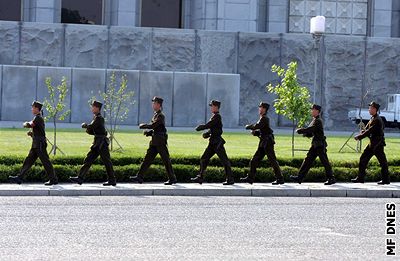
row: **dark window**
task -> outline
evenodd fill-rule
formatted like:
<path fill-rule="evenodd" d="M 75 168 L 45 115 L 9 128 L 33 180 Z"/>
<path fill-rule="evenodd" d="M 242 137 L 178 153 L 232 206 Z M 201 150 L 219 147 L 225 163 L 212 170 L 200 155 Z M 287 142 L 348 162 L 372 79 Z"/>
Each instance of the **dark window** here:
<path fill-rule="evenodd" d="M 62 13 L 61 22 L 64 23 L 87 24 L 102 24 L 103 12 L 103 0 L 62 0 Z"/>
<path fill-rule="evenodd" d="M 0 0 L 0 20 L 19 21 L 21 20 L 21 14 L 22 10 L 21 5 L 21 1 L 19 0 Z"/>
<path fill-rule="evenodd" d="M 181 28 L 182 26 L 181 20 L 182 10 L 182 0 L 148 0 L 142 1 L 141 20 L 141 27 L 153 27 L 176 28 Z"/>

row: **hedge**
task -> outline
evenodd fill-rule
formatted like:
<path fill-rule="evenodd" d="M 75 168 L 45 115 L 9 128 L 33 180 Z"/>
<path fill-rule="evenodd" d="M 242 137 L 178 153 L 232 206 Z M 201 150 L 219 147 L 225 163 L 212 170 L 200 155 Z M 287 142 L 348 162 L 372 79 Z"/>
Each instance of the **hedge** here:
<path fill-rule="evenodd" d="M 179 182 L 190 182 L 190 178 L 195 176 L 199 170 L 198 166 L 193 165 L 175 164 L 173 168 Z M 114 166 L 117 182 L 129 182 L 129 175 L 135 175 L 139 168 L 140 164 L 131 164 L 122 166 Z M 80 167 L 79 165 L 63 165 L 55 164 L 54 168 L 61 182 L 67 182 L 69 177 L 76 175 Z M 166 180 L 166 176 L 164 166 L 160 165 L 152 165 L 145 175 L 145 182 L 161 182 Z M 358 168 L 337 167 L 333 167 L 334 173 L 338 181 L 347 182 L 358 174 Z M 106 174 L 104 166 L 100 165 L 93 165 L 85 179 L 88 182 L 100 182 L 106 180 Z M 206 182 L 224 182 L 224 169 L 221 167 L 210 166 L 207 170 L 205 177 Z M 24 179 L 28 182 L 43 182 L 46 178 L 45 172 L 41 166 L 35 164 Z M 17 175 L 22 164 L 5 165 L 0 163 L 0 182 L 7 182 L 8 175 Z M 324 167 L 317 167 L 311 169 L 308 175 L 306 176 L 305 181 L 322 182 L 326 180 Z M 275 179 L 272 168 L 259 168 L 256 177 L 256 182 L 271 182 Z M 380 168 L 377 166 L 371 166 L 367 173 L 366 181 L 378 181 L 380 178 Z M 298 169 L 290 166 L 282 166 L 281 169 L 286 181 L 289 181 L 289 176 L 297 174 Z M 240 177 L 246 176 L 249 168 L 233 167 L 232 169 L 235 180 L 238 182 Z M 394 166 L 389 167 L 392 181 L 399 181 L 400 167 Z"/>

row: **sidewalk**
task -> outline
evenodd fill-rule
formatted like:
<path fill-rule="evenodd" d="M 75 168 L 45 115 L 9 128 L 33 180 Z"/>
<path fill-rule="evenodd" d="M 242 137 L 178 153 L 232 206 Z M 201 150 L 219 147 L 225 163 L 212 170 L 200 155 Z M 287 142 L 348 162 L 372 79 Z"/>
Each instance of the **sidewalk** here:
<path fill-rule="evenodd" d="M 41 184 L 30 184 L 26 183 L 21 185 L 13 184 L 0 184 L 0 196 L 242 196 L 265 197 L 352 197 L 375 198 L 396 198 L 400 197 L 400 183 L 393 183 L 389 185 L 379 186 L 375 183 L 356 184 L 350 183 L 338 183 L 331 186 L 326 186 L 321 183 L 305 183 L 301 184 L 289 183 L 282 185 L 274 186 L 269 183 L 250 184 L 238 183 L 232 186 L 223 186 L 222 184 L 210 183 L 206 183 L 202 185 L 191 183 L 185 183 L 168 186 L 158 183 L 147 183 L 143 184 L 125 183 L 120 183 L 115 187 L 105 187 L 97 183 L 87 183 L 80 185 L 68 183 L 47 187 Z"/>

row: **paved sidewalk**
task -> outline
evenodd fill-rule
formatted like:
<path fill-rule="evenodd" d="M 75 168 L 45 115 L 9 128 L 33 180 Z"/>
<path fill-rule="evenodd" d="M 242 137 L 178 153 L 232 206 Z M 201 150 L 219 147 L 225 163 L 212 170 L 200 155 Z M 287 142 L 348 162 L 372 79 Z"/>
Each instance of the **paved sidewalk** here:
<path fill-rule="evenodd" d="M 184 183 L 168 186 L 158 183 L 135 184 L 129 183 L 120 183 L 115 187 L 105 187 L 97 183 L 87 183 L 82 185 L 72 184 L 58 184 L 51 187 L 47 187 L 41 184 L 0 184 L 0 196 L 242 196 L 265 197 L 353 197 L 376 198 L 400 198 L 400 183 L 393 183 L 389 185 L 379 186 L 375 183 L 356 184 L 350 183 L 338 183 L 331 186 L 325 186 L 321 183 L 305 183 L 301 184 L 289 183 L 283 185 L 275 186 L 270 184 L 262 183 L 252 185 L 248 184 L 238 183 L 232 186 L 223 186 L 222 184 L 210 183 L 201 185 L 190 183 Z"/>

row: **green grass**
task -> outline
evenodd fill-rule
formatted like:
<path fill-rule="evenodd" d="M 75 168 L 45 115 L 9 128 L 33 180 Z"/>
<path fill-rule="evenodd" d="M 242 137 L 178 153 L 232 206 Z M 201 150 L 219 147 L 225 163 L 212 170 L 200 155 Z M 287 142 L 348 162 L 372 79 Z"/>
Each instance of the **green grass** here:
<path fill-rule="evenodd" d="M 201 133 L 195 132 L 169 132 L 169 147 L 171 156 L 176 157 L 201 156 L 208 142 L 201 137 Z M 58 146 L 69 156 L 84 156 L 88 151 L 94 136 L 87 135 L 82 129 L 63 129 L 58 131 Z M 0 129 L 0 155 L 7 156 L 26 156 L 31 144 L 31 138 L 26 135 L 26 130 L 22 129 Z M 246 133 L 224 133 L 223 137 L 226 141 L 226 149 L 229 157 L 251 158 L 257 148 L 258 138 Z M 124 153 L 116 152 L 112 152 L 112 156 L 116 157 L 121 156 L 143 157 L 147 149 L 150 138 L 146 137 L 140 131 L 122 131 L 116 134 L 117 139 L 122 145 L 124 149 Z M 336 137 L 327 137 L 328 147 L 328 156 L 331 161 L 357 161 L 361 155 L 350 150 L 345 148 L 345 152 L 339 153 L 340 148 L 348 137 L 334 136 Z M 291 135 L 276 135 L 276 143 L 275 148 L 278 159 L 291 159 Z M 389 160 L 397 159 L 400 152 L 400 140 L 396 138 L 386 138 L 386 153 Z M 299 135 L 295 138 L 296 149 L 308 149 L 311 142 L 309 138 L 304 138 Z M 306 151 L 298 151 L 294 153 L 296 158 L 301 158 L 305 157 Z M 47 135 L 52 141 L 52 129 L 47 129 Z M 367 144 L 368 139 L 363 140 L 363 147 Z M 356 142 L 352 140 L 349 145 L 355 146 Z"/>

